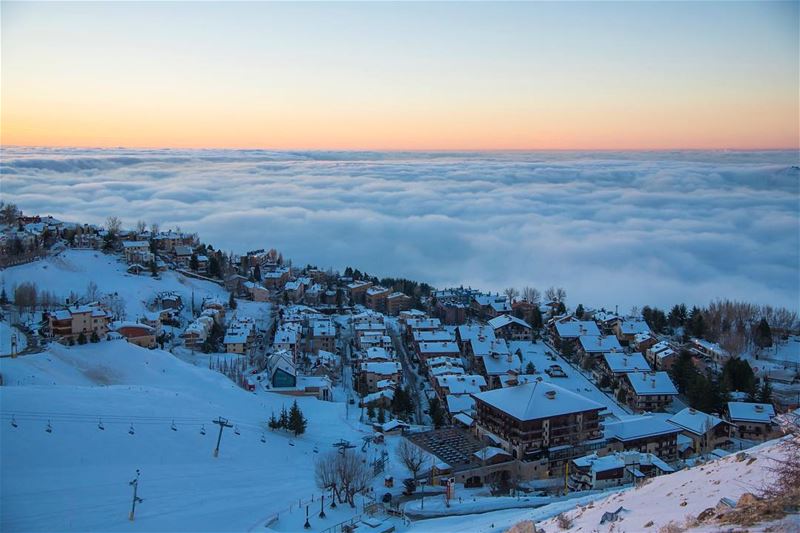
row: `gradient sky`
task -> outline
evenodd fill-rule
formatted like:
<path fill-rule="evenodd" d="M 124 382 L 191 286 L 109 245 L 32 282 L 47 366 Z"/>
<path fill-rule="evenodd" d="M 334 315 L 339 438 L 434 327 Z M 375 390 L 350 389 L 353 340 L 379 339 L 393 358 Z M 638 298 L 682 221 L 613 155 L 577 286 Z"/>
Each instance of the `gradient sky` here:
<path fill-rule="evenodd" d="M 798 2 L 526 3 L 2 3 L 0 142 L 5 145 L 363 149 L 565 149 L 796 148 L 800 143 Z"/>

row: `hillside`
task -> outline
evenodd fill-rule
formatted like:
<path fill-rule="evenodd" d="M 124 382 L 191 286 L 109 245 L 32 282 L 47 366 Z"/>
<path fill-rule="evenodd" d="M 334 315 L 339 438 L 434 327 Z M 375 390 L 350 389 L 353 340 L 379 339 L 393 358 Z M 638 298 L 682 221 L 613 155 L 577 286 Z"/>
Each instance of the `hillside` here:
<path fill-rule="evenodd" d="M 54 345 L 41 354 L 0 361 L 0 370 L 7 386 L 0 388 L 2 422 L 0 531 L 168 530 L 199 531 L 246 530 L 273 513 L 315 492 L 313 469 L 314 447 L 327 450 L 339 438 L 359 439 L 355 419 L 345 420 L 345 405 L 304 398 L 297 400 L 309 419 L 307 434 L 296 439 L 264 429 L 270 413 L 291 402 L 291 397 L 242 391 L 220 374 L 182 362 L 167 352 L 141 349 L 121 340 L 73 347 Z M 218 431 L 212 420 L 222 415 L 238 426 L 240 436 L 231 429 L 224 431 L 219 459 L 211 457 Z M 140 503 L 134 524 L 127 522 L 132 493 L 129 484 L 137 469 L 141 469 Z M 53 432 L 45 432 L 49 420 Z M 174 419 L 177 432 L 170 429 Z M 11 425 L 12 415 L 18 427 Z"/>
<path fill-rule="evenodd" d="M 166 291 L 174 291 L 180 294 L 185 304 L 189 305 L 193 290 L 198 305 L 204 296 L 214 296 L 227 301 L 228 295 L 224 288 L 214 283 L 185 277 L 173 271 L 162 272 L 159 279 L 153 278 L 149 274 L 135 275 L 126 273 L 126 265 L 116 256 L 92 250 L 66 250 L 55 256 L 51 256 L 43 260 L 9 268 L 2 272 L 3 282 L 9 293 L 13 294 L 13 287 L 24 282 L 35 281 L 38 291 L 50 291 L 63 301 L 73 293 L 83 297 L 91 280 L 97 285 L 99 294 L 109 294 L 116 293 L 123 299 L 128 319 L 137 319 L 146 309 L 145 304 L 159 292 Z"/>

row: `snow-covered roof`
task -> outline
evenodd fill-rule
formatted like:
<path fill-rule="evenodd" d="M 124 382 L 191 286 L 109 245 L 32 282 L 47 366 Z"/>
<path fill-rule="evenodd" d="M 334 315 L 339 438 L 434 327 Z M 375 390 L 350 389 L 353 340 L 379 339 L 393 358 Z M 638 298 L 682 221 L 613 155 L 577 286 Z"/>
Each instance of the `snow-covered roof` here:
<path fill-rule="evenodd" d="M 370 360 L 380 359 L 391 360 L 395 358 L 388 353 L 386 349 L 382 347 L 371 347 L 366 350 L 364 358 Z"/>
<path fill-rule="evenodd" d="M 498 447 L 488 446 L 484 448 L 475 452 L 474 452 L 473 456 L 481 460 L 489 460 L 495 457 L 504 456 L 511 457 L 509 453 Z"/>
<path fill-rule="evenodd" d="M 450 331 L 442 329 L 444 330 L 415 330 L 413 333 L 413 339 L 417 342 L 432 342 L 451 341 L 455 339 L 454 334 Z"/>
<path fill-rule="evenodd" d="M 426 360 L 426 363 L 429 368 L 433 368 L 444 365 L 462 366 L 462 362 L 460 358 L 455 357 L 441 356 L 436 356 L 438 357 L 433 357 Z"/>
<path fill-rule="evenodd" d="M 739 402 L 728 402 L 728 409 L 731 421 L 741 421 L 750 422 L 769 423 L 775 415 L 774 407 L 770 404 L 761 403 Z"/>
<path fill-rule="evenodd" d="M 463 367 L 454 365 L 448 365 L 440 365 L 430 369 L 429 373 L 432 377 L 448 375 L 462 375 L 466 373 Z"/>
<path fill-rule="evenodd" d="M 630 319 L 632 318 L 626 318 L 619 325 L 621 334 L 625 335 L 650 334 L 651 331 L 645 320 L 640 318 Z"/>
<path fill-rule="evenodd" d="M 224 338 L 224 344 L 246 344 L 248 337 L 248 332 L 244 330 L 240 329 L 236 329 L 227 331 Z"/>
<path fill-rule="evenodd" d="M 626 419 L 616 422 L 607 422 L 605 425 L 605 435 L 609 438 L 615 438 L 622 441 L 628 441 L 653 436 L 679 432 L 678 428 L 663 418 L 649 415 L 644 415 Z"/>
<path fill-rule="evenodd" d="M 459 412 L 453 415 L 453 419 L 459 422 L 468 427 L 471 427 L 474 423 L 473 418 L 463 412 Z"/>
<path fill-rule="evenodd" d="M 618 353 L 607 353 L 603 354 L 603 358 L 612 373 L 619 373 L 637 371 L 651 371 L 650 366 L 642 354 L 638 352 L 630 354 Z"/>
<path fill-rule="evenodd" d="M 374 286 L 367 289 L 366 292 L 367 295 L 372 296 L 381 295 L 390 292 L 390 289 L 384 287 L 378 286 Z"/>
<path fill-rule="evenodd" d="M 604 406 L 585 397 L 553 384 L 544 381 L 489 391 L 474 395 L 474 397 L 522 421 L 553 417 L 572 413 L 596 410 L 602 410 Z"/>
<path fill-rule="evenodd" d="M 361 371 L 373 373 L 380 375 L 391 375 L 397 373 L 399 373 L 401 368 L 400 363 L 396 362 L 366 362 L 360 364 Z"/>
<path fill-rule="evenodd" d="M 595 453 L 572 460 L 578 467 L 587 468 L 596 473 L 623 468 L 627 466 L 652 465 L 658 468 L 663 472 L 668 473 L 674 472 L 674 469 L 662 460 L 653 454 L 649 453 L 643 453 L 636 450 L 629 450 L 615 453 L 603 456 L 599 456 Z"/>
<path fill-rule="evenodd" d="M 615 352 L 615 351 L 622 352 L 623 350 L 616 337 L 610 336 L 608 337 L 583 335 L 579 337 L 579 342 L 583 350 L 587 353 L 592 353 Z"/>
<path fill-rule="evenodd" d="M 503 327 L 513 323 L 527 329 L 531 329 L 531 327 L 528 323 L 523 320 L 508 314 L 503 314 L 488 321 L 489 325 L 495 330 Z"/>
<path fill-rule="evenodd" d="M 419 352 L 422 354 L 436 353 L 437 354 L 441 353 L 456 354 L 460 353 L 458 345 L 452 341 L 445 341 L 441 342 L 423 342 L 419 344 Z"/>
<path fill-rule="evenodd" d="M 411 318 L 406 321 L 406 325 L 413 330 L 416 329 L 439 329 L 441 326 L 441 321 L 437 318 Z"/>
<path fill-rule="evenodd" d="M 451 394 L 468 394 L 481 392 L 481 388 L 486 386 L 486 382 L 484 377 L 480 375 L 440 375 L 435 377 L 438 385 L 443 388 L 447 388 Z"/>
<path fill-rule="evenodd" d="M 370 394 L 368 394 L 361 399 L 362 403 L 365 404 L 371 403 L 382 399 L 393 400 L 395 391 L 394 389 L 386 388 Z"/>
<path fill-rule="evenodd" d="M 557 322 L 555 325 L 556 330 L 560 338 L 576 338 L 582 336 L 599 336 L 600 332 L 595 322 L 593 321 L 582 321 L 573 320 L 569 321 Z"/>
<path fill-rule="evenodd" d="M 335 328 L 332 322 L 328 320 L 315 320 L 312 325 L 312 333 L 314 337 L 331 337 L 335 336 Z"/>
<path fill-rule="evenodd" d="M 667 372 L 660 371 L 658 372 L 645 372 L 629 373 L 625 374 L 636 395 L 640 396 L 657 395 L 677 395 L 678 391 L 669 376 Z"/>
<path fill-rule="evenodd" d="M 470 413 L 475 411 L 475 401 L 473 397 L 467 394 L 458 395 L 454 394 L 447 394 L 446 399 L 447 409 L 450 414 L 465 412 Z"/>
<path fill-rule="evenodd" d="M 698 435 L 704 434 L 707 430 L 725 422 L 717 417 L 692 408 L 686 408 L 670 417 L 668 421 L 682 428 Z"/>

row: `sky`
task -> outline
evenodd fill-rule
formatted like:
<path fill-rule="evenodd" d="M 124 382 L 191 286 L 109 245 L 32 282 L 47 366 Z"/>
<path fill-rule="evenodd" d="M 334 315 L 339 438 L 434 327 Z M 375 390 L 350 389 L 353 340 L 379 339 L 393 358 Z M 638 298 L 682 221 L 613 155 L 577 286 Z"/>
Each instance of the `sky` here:
<path fill-rule="evenodd" d="M 627 311 L 636 306 L 705 305 L 719 297 L 800 309 L 800 164 L 796 152 L 662 152 L 365 152 L 7 148 L 0 164 L 3 198 L 18 204 L 26 213 L 50 214 L 64 220 L 103 224 L 109 215 L 119 216 L 128 228 L 139 220 L 198 233 L 203 241 L 229 252 L 275 247 L 299 266 L 310 264 L 342 270 L 349 265 L 375 276 L 401 276 L 443 287 L 463 285 L 499 292 L 506 288 L 564 286 L 568 304 Z"/>
<path fill-rule="evenodd" d="M 3 2 L 0 6 L 2 21 L 0 140 L 3 146 L 164 147 L 354 150 L 648 149 L 789 149 L 798 147 L 799 14 L 797 2 L 337 3 L 125 2 Z"/>

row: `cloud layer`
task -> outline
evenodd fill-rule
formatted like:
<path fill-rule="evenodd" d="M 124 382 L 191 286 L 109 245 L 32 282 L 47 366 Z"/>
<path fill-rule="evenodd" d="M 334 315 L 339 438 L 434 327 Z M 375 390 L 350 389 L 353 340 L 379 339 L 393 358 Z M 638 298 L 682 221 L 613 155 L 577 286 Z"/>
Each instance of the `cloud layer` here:
<path fill-rule="evenodd" d="M 297 262 L 342 268 L 350 263 L 375 275 L 400 275 L 442 286 L 464 284 L 498 291 L 507 286 L 565 286 L 571 303 L 595 306 L 670 305 L 679 301 L 702 304 L 720 296 L 797 307 L 800 296 L 800 174 L 796 154 L 788 152 L 528 153 L 403 153 L 43 149 L 3 148 L 2 196 L 27 211 L 100 224 L 112 213 L 131 226 L 139 219 L 200 233 L 202 240 L 235 252 L 275 246 Z"/>

